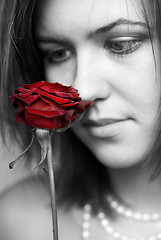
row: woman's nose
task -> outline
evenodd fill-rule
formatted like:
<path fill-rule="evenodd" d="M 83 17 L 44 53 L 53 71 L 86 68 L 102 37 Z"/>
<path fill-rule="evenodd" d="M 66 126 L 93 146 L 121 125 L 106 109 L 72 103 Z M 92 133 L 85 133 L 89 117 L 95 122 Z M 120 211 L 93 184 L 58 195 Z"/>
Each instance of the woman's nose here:
<path fill-rule="evenodd" d="M 88 53 L 81 54 L 77 56 L 77 61 L 74 79 L 73 86 L 73 87 L 77 88 L 81 98 L 84 100 L 89 100 L 94 101 L 99 99 L 99 100 L 108 98 L 110 95 L 110 86 L 108 83 L 108 79 L 106 66 L 104 69 L 104 65 L 101 60 L 98 56 L 90 54 L 87 52 Z"/>

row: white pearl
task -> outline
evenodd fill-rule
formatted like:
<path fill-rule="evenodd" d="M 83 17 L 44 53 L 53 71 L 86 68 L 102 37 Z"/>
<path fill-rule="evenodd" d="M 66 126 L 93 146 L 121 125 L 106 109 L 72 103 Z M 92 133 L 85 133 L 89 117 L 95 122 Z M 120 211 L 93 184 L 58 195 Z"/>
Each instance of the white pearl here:
<path fill-rule="evenodd" d="M 90 211 L 91 210 L 91 206 L 88 204 L 86 205 L 85 206 L 85 211 Z"/>
<path fill-rule="evenodd" d="M 125 214 L 127 217 L 131 217 L 132 216 L 132 212 L 129 210 L 128 209 L 125 213 Z"/>
<path fill-rule="evenodd" d="M 89 229 L 89 222 L 84 222 L 83 224 L 83 228 L 87 229 L 88 227 Z"/>
<path fill-rule="evenodd" d="M 113 229 L 111 226 L 108 226 L 106 229 L 107 232 L 109 233 L 113 233 L 114 230 Z"/>
<path fill-rule="evenodd" d="M 117 239 L 120 237 L 120 234 L 116 232 L 114 234 L 113 232 L 113 236 L 116 240 Z"/>
<path fill-rule="evenodd" d="M 84 215 L 84 219 L 87 220 L 91 219 L 90 218 L 90 214 L 89 213 L 85 213 Z"/>
<path fill-rule="evenodd" d="M 84 231 L 82 235 L 83 235 L 84 238 L 89 238 L 89 234 L 90 235 L 88 231 Z"/>
<path fill-rule="evenodd" d="M 118 203 L 115 201 L 114 200 L 111 204 L 111 207 L 114 208 L 118 207 Z"/>
<path fill-rule="evenodd" d="M 160 217 L 159 214 L 155 213 L 152 215 L 152 219 L 155 220 L 159 220 Z"/>
<path fill-rule="evenodd" d="M 100 212 L 98 215 L 100 219 L 103 219 L 105 217 L 104 213 Z"/>
<path fill-rule="evenodd" d="M 101 223 L 103 226 L 107 226 L 108 225 L 108 221 L 105 219 L 104 218 L 101 222 Z"/>
<path fill-rule="evenodd" d="M 117 208 L 117 212 L 122 213 L 124 213 L 124 208 L 121 206 Z"/>

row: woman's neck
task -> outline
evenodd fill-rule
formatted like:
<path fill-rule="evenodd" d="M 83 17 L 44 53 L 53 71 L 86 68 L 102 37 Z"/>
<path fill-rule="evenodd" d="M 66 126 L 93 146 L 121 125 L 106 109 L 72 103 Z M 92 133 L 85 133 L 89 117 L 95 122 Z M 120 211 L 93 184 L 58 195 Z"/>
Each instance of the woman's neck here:
<path fill-rule="evenodd" d="M 161 207 L 160 203 L 161 199 L 161 177 L 158 177 L 155 181 L 151 181 L 149 180 L 150 176 L 150 174 L 144 170 L 143 170 L 141 166 L 135 166 L 137 167 L 122 169 L 109 169 L 109 174 L 115 190 L 118 195 L 125 204 L 127 203 L 130 206 L 137 211 L 144 212 L 161 212 Z"/>

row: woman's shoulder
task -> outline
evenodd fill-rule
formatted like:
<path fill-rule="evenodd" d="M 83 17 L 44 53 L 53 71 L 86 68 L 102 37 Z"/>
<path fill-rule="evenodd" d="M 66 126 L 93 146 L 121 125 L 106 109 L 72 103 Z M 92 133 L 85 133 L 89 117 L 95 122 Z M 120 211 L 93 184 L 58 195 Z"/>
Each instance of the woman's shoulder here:
<path fill-rule="evenodd" d="M 17 184 L 3 193 L 0 197 L 0 236 L 2 232 L 5 237 L 4 239 L 11 240 L 15 239 L 20 240 L 23 235 L 23 239 L 27 239 L 27 228 L 29 232 L 36 231 L 38 232 L 37 226 L 41 227 L 41 223 L 42 222 L 38 221 L 38 226 L 35 222 L 43 217 L 39 215 L 46 215 L 41 211 L 47 208 L 49 201 L 47 192 L 43 186 L 41 186 L 39 178 L 31 177 Z M 32 239 L 29 235 L 28 240 Z"/>
<path fill-rule="evenodd" d="M 48 186 L 45 181 L 41 176 L 31 176 L 17 183 L 6 190 L 0 195 L 0 207 L 4 209 L 5 209 L 6 205 L 8 207 L 6 210 L 10 208 L 10 211 L 14 205 L 14 207 L 23 208 L 27 205 L 28 206 L 37 206 L 42 205 L 49 201 L 49 197 Z"/>
<path fill-rule="evenodd" d="M 34 177 L 25 180 L 4 193 L 0 197 L 0 239 L 2 238 L 6 240 L 37 240 L 52 239 L 52 225 L 50 203 L 50 196 L 48 186 L 40 177 Z M 77 208 L 72 207 L 69 211 L 62 207 L 58 209 L 58 212 L 59 240 L 65 240 L 80 239 L 81 210 Z"/>

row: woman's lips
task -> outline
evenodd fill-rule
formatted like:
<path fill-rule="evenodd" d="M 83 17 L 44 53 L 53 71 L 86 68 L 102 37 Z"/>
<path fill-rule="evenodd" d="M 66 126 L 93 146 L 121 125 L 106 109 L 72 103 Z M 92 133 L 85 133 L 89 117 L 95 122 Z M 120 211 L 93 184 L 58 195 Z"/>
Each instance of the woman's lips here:
<path fill-rule="evenodd" d="M 92 120 L 85 120 L 87 121 L 83 122 L 83 126 L 87 126 L 91 127 L 94 126 L 99 126 L 97 127 L 102 126 L 113 124 L 127 120 L 125 119 L 120 119 L 108 118 L 106 119 Z"/>
<path fill-rule="evenodd" d="M 125 130 L 125 128 L 128 124 L 130 119 L 109 118 L 105 118 L 107 119 L 89 120 L 85 120 L 82 124 L 82 125 L 85 129 L 87 133 L 88 133 L 94 137 L 101 138 L 109 138 L 118 136 L 122 130 Z"/>

